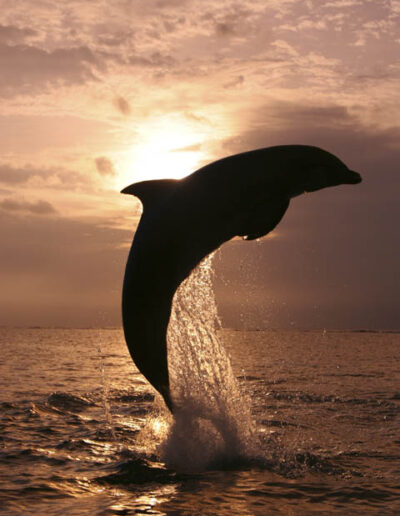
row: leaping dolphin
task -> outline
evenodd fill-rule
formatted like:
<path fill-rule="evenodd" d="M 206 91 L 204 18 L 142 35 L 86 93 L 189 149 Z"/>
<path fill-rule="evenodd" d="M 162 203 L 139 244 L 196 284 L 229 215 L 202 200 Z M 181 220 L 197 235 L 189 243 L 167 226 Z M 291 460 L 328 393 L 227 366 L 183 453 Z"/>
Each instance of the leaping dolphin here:
<path fill-rule="evenodd" d="M 174 293 L 180 284 L 200 262 L 205 257 L 225 242 L 237 236 L 252 240 L 268 234 L 279 223 L 288 207 L 291 198 L 304 193 L 342 184 L 356 184 L 361 182 L 361 176 L 350 169 L 334 155 L 317 147 L 298 145 L 288 145 L 265 148 L 226 157 L 203 167 L 181 180 L 168 179 L 143 181 L 124 188 L 121 193 L 138 196 L 143 205 L 143 213 L 135 234 L 127 262 L 123 286 L 122 307 L 124 334 L 132 358 L 138 368 L 152 385 L 160 392 L 171 412 L 174 408 L 170 393 L 166 337 Z"/>

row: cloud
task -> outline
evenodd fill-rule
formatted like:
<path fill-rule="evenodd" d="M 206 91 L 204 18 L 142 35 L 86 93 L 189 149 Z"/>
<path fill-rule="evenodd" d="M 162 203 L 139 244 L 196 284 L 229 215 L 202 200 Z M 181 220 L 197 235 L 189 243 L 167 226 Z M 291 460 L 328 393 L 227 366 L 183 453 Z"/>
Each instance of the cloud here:
<path fill-rule="evenodd" d="M 197 144 L 188 145 L 188 146 L 175 149 L 172 149 L 171 152 L 193 152 L 200 151 L 202 146 L 202 144 L 200 143 L 195 143 Z"/>
<path fill-rule="evenodd" d="M 0 209 L 11 212 L 24 212 L 31 213 L 39 215 L 44 215 L 53 214 L 57 212 L 53 205 L 47 201 L 39 200 L 35 202 L 16 200 L 9 198 L 0 201 Z"/>
<path fill-rule="evenodd" d="M 11 186 L 26 184 L 36 180 L 41 180 L 41 186 L 45 186 L 53 188 L 60 186 L 67 186 L 70 188 L 91 184 L 90 178 L 89 178 L 77 172 L 59 168 L 38 168 L 33 166 L 27 165 L 21 167 L 17 167 L 6 163 L 0 164 L 0 183 Z"/>
<path fill-rule="evenodd" d="M 239 85 L 244 83 L 245 79 L 243 75 L 239 75 L 233 78 L 229 81 L 224 84 L 224 88 L 228 89 L 237 87 Z"/>
<path fill-rule="evenodd" d="M 234 34 L 235 34 L 235 30 L 234 25 L 226 22 L 218 22 L 220 23 L 216 23 L 216 32 L 218 35 L 225 36 L 230 36 Z"/>
<path fill-rule="evenodd" d="M 125 98 L 121 97 L 116 97 L 114 100 L 114 104 L 120 113 L 126 116 L 130 115 L 131 113 L 131 108 L 129 103 Z"/>
<path fill-rule="evenodd" d="M 95 161 L 96 167 L 99 174 L 103 176 L 112 176 L 116 175 L 116 173 L 113 165 L 111 161 L 106 157 L 99 157 L 95 159 Z"/>
<path fill-rule="evenodd" d="M 7 199 L 1 203 L 2 243 L 0 251 L 6 265 L 0 283 L 10 282 L 0 313 L 14 294 L 16 321 L 24 299 L 24 291 L 30 293 L 24 309 L 24 321 L 37 308 L 36 317 L 42 321 L 96 319 L 95 310 L 111 309 L 119 323 L 119 280 L 124 258 L 118 244 L 132 235 L 104 227 L 104 221 L 71 221 L 59 216 L 35 216 L 31 206 L 43 195 L 37 190 L 26 193 L 32 187 L 75 190 L 71 193 L 53 192 L 50 200 L 64 213 L 78 204 L 81 215 L 108 210 L 113 221 L 114 199 L 104 194 L 105 203 L 92 203 L 97 173 L 109 178 L 115 171 L 109 158 L 135 145 L 133 126 L 121 117 L 134 113 L 136 127 L 166 113 L 181 113 L 196 125 L 203 153 L 213 157 L 222 139 L 236 131 L 236 136 L 222 142 L 222 155 L 274 144 L 301 143 L 317 145 L 333 152 L 363 174 L 364 182 L 356 188 L 342 187 L 293 200 L 286 216 L 278 228 L 278 238 L 256 244 L 242 243 L 230 258 L 230 278 L 240 284 L 239 259 L 253 264 L 255 255 L 262 270 L 251 281 L 256 306 L 265 307 L 268 299 L 291 302 L 301 321 L 305 305 L 311 308 L 315 299 L 334 299 L 340 313 L 349 318 L 355 306 L 360 314 L 369 299 L 381 299 L 382 284 L 392 293 L 398 258 L 398 175 L 400 128 L 388 126 L 398 120 L 397 54 L 395 9 L 398 3 L 337 0 L 328 3 L 305 0 L 245 0 L 241 2 L 162 0 L 104 2 L 100 11 L 96 2 L 74 1 L 67 6 L 46 2 L 14 2 L 7 10 L 7 20 L 0 28 L 0 96 L 19 97 L 4 103 L 4 116 L 0 118 L 0 149 L 4 163 L 0 165 L 0 186 L 4 186 L 2 197 L 10 195 L 10 189 L 22 191 L 29 203 Z M 66 169 L 70 162 L 86 164 L 98 155 L 88 177 Z M 238 315 L 231 292 L 226 293 L 233 321 Z M 27 281 L 14 292 L 11 284 L 23 281 Z M 176 150 L 197 152 L 197 145 Z M 357 39 L 364 44 L 363 51 L 353 45 Z M 364 321 L 375 317 L 371 309 Z M 314 276 L 318 268 L 327 275 Z"/>
<path fill-rule="evenodd" d="M 339 157 L 351 168 L 361 173 L 365 181 L 354 191 L 344 190 L 343 195 L 359 196 L 364 191 L 364 202 L 362 210 L 367 221 L 369 209 L 377 209 L 378 203 L 394 203 L 400 184 L 400 176 L 398 172 L 398 164 L 400 160 L 400 126 L 381 129 L 374 125 L 365 125 L 355 116 L 342 106 L 332 105 L 324 107 L 319 105 L 300 105 L 282 102 L 274 106 L 266 106 L 251 115 L 247 125 L 248 129 L 225 141 L 223 145 L 223 154 L 236 153 L 267 146 L 293 144 L 315 145 L 331 152 Z M 393 221 L 398 215 L 395 205 L 390 204 L 393 211 Z M 311 201 L 307 205 L 311 210 L 315 201 Z M 387 224 L 392 228 L 392 223 L 388 219 Z M 381 232 L 388 231 L 382 226 Z"/>
<path fill-rule="evenodd" d="M 183 27 L 187 21 L 185 16 L 179 15 L 181 13 L 178 13 L 178 16 L 165 16 L 163 20 L 163 24 L 164 28 L 167 33 L 173 33 L 177 31 Z"/>
<path fill-rule="evenodd" d="M 256 111 L 248 112 L 248 120 L 242 122 L 247 128 L 234 137 L 224 142 L 224 148 L 233 152 L 238 152 L 252 148 L 283 144 L 307 144 L 321 146 L 338 153 L 344 153 L 350 157 L 364 162 L 374 156 L 381 156 L 391 151 L 399 152 L 400 126 L 382 129 L 375 125 L 364 123 L 345 106 L 333 104 L 324 105 L 309 103 L 276 102 L 272 105 L 259 106 Z"/>
<path fill-rule="evenodd" d="M 0 95 L 7 97 L 14 96 L 18 93 L 23 94 L 31 94 L 50 85 L 58 85 L 63 84 L 70 85 L 83 83 L 96 80 L 95 70 L 101 68 L 100 62 L 91 50 L 85 46 L 70 48 L 59 48 L 52 51 L 47 51 L 33 46 L 0 44 L 0 68 L 2 72 L 0 78 Z"/>
<path fill-rule="evenodd" d="M 398 195 L 400 184 L 398 165 L 400 161 L 400 126 L 385 129 L 363 124 L 343 106 L 296 105 L 289 103 L 282 103 L 274 108 L 268 106 L 253 113 L 246 130 L 226 142 L 225 154 L 278 144 L 306 144 L 319 146 L 338 155 L 347 165 L 361 173 L 363 182 L 355 187 L 346 185 L 295 198 L 277 229 L 278 238 L 266 238 L 256 245 L 240 243 L 223 247 L 217 275 L 231 282 L 229 289 L 224 289 L 223 282 L 219 282 L 218 291 L 222 304 L 222 316 L 228 325 L 237 325 L 238 313 L 246 309 L 253 316 L 252 327 L 263 326 L 288 327 L 293 321 L 296 326 L 393 328 L 398 325 L 396 311 L 400 285 L 395 280 L 400 251 L 400 242 L 397 222 L 400 218 Z"/>
<path fill-rule="evenodd" d="M 158 51 L 154 51 L 148 56 L 136 55 L 132 55 L 128 58 L 127 63 L 133 66 L 139 66 L 156 68 L 165 67 L 171 67 L 175 65 L 176 61 L 171 55 L 165 54 Z"/>
<path fill-rule="evenodd" d="M 33 37 L 38 33 L 36 31 L 29 28 L 21 28 L 11 25 L 0 25 L 0 44 L 8 44 L 6 45 L 24 42 L 27 39 Z"/>
<path fill-rule="evenodd" d="M 131 241 L 132 231 L 109 227 L 109 220 L 97 219 L 87 220 L 69 219 L 61 216 L 55 217 L 32 217 L 29 212 L 0 210 L 0 225 L 2 229 L 2 241 L 0 253 L 0 282 L 2 286 L 0 300 L 0 325 L 14 324 L 21 325 L 60 325 L 65 326 L 84 325 L 120 325 L 120 298 L 123 274 L 128 248 L 121 245 Z"/>
<path fill-rule="evenodd" d="M 45 175 L 45 171 L 41 170 L 37 170 L 29 168 L 18 168 L 8 164 L 0 164 L 0 182 L 7 184 L 17 184 L 27 182 L 30 177 L 35 176 L 41 176 Z"/>
<path fill-rule="evenodd" d="M 131 41 L 134 36 L 134 32 L 129 26 L 125 27 L 120 25 L 116 26 L 106 21 L 103 23 L 98 23 L 93 27 L 93 31 L 95 35 L 95 43 L 97 44 L 104 45 L 108 51 L 112 50 L 112 47 L 118 48 L 116 47 L 122 48 L 129 45 Z"/>

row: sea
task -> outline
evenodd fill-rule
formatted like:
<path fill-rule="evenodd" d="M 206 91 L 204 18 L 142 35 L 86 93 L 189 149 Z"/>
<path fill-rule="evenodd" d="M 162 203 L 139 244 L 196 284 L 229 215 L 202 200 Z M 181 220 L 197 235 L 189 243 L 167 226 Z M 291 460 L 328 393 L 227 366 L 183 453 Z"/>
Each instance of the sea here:
<path fill-rule="evenodd" d="M 176 298 L 168 336 L 171 387 L 178 411 L 172 418 L 159 396 L 132 363 L 121 329 L 88 329 L 0 328 L 0 512 L 9 515 L 217 515 L 400 514 L 400 334 L 395 332 L 303 330 L 236 331 L 219 327 L 210 295 L 208 269 L 202 269 L 197 287 L 183 288 Z"/>

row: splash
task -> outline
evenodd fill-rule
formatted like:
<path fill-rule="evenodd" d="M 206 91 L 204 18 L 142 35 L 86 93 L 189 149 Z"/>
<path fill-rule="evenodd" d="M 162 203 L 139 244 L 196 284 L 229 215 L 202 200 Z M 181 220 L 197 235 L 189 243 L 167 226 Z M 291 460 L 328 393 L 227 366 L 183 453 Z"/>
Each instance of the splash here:
<path fill-rule="evenodd" d="M 106 373 L 105 364 L 105 357 L 102 346 L 101 336 L 98 342 L 98 352 L 100 359 L 100 368 L 102 391 L 102 401 L 104 414 L 108 429 L 109 429 L 112 439 L 116 442 L 116 436 L 115 432 L 108 399 L 109 397 L 109 381 L 108 377 Z"/>
<path fill-rule="evenodd" d="M 218 339 L 217 331 L 220 327 L 212 282 L 212 265 L 213 255 L 205 259 L 181 285 L 175 295 L 168 333 L 168 350 L 171 393 L 176 408 L 174 419 L 164 446 L 164 459 L 168 465 L 182 471 L 194 471 L 203 470 L 216 464 L 220 465 L 247 459 L 258 455 L 258 440 L 249 409 L 250 403 L 241 393 L 228 356 Z"/>

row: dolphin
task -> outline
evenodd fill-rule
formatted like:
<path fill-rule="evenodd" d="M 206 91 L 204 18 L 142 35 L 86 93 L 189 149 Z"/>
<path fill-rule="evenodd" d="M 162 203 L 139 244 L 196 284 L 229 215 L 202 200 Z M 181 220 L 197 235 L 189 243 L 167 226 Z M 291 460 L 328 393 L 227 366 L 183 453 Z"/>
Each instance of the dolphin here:
<path fill-rule="evenodd" d="M 289 205 L 290 199 L 303 193 L 343 184 L 356 184 L 361 182 L 361 176 L 347 167 L 340 159 L 328 152 L 317 147 L 298 145 L 286 145 L 259 149 L 226 157 L 203 167 L 181 180 L 165 179 L 138 182 L 124 188 L 121 193 L 133 195 L 139 198 L 143 205 L 143 211 L 128 257 L 124 279 L 122 298 L 122 314 L 125 339 L 132 358 L 139 370 L 163 397 L 168 408 L 173 412 L 174 408 L 170 393 L 166 337 L 174 294 L 181 283 L 201 261 L 205 257 L 227 241 L 236 236 L 249 240 L 260 238 L 274 229 L 281 220 Z"/>

